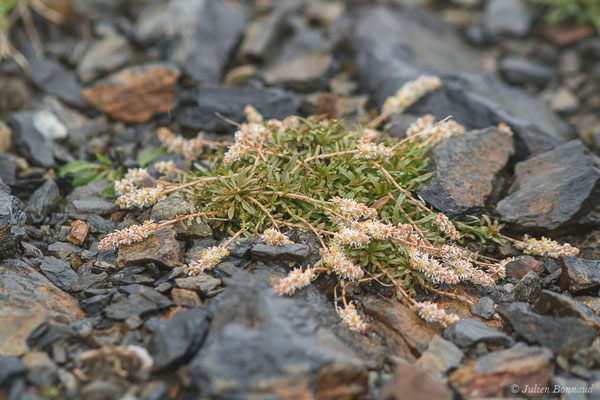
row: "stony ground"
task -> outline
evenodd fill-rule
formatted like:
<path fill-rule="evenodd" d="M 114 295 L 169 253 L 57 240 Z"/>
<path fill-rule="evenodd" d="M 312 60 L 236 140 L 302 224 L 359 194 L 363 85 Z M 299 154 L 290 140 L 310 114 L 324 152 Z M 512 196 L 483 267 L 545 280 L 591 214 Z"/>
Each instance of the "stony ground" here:
<path fill-rule="evenodd" d="M 75 3 L 62 27 L 35 20 L 45 45 L 45 58 L 38 58 L 24 35 L 16 34 L 20 48 L 29 61 L 32 76 L 26 77 L 9 61 L 0 66 L 0 399 L 326 399 L 434 399 L 536 396 L 579 399 L 600 397 L 600 260 L 598 245 L 600 171 L 595 152 L 600 146 L 600 36 L 586 27 L 545 27 L 517 0 L 435 2 L 405 1 L 229 1 L 207 0 L 89 1 Z M 486 213 L 506 224 L 509 234 L 548 234 L 581 247 L 581 256 L 552 259 L 522 257 L 508 265 L 508 278 L 493 288 L 459 287 L 480 300 L 471 306 L 456 300 L 437 299 L 463 319 L 442 331 L 426 323 L 406 307 L 366 285 L 352 294 L 371 327 L 365 335 L 351 332 L 340 322 L 331 302 L 331 288 L 326 279 L 287 298 L 277 297 L 269 286 L 288 271 L 289 262 L 307 262 L 318 257 L 316 240 L 300 231 L 290 236 L 297 244 L 274 249 L 254 240 L 236 241 L 229 257 L 209 274 L 186 278 L 180 266 L 216 242 L 209 227 L 201 223 L 165 230 L 142 243 L 111 251 L 96 250 L 102 235 L 147 218 L 168 219 L 186 211 L 188 205 L 173 195 L 147 211 L 124 212 L 98 194 L 108 183 L 102 180 L 74 189 L 70 178 L 56 176 L 58 166 L 76 159 L 94 160 L 97 151 L 114 161 L 122 148 L 127 167 L 137 167 L 136 155 L 159 145 L 155 129 L 163 125 L 192 136 L 201 130 L 214 138 L 233 133 L 232 127 L 215 113 L 240 122 L 244 105 L 252 104 L 268 118 L 320 114 L 343 119 L 350 125 L 361 120 L 405 82 L 426 73 L 441 76 L 444 86 L 386 124 L 385 132 L 400 137 L 417 116 L 430 112 L 438 119 L 451 115 L 470 131 L 440 144 L 433 152 L 433 177 L 420 188 L 422 199 L 455 219 Z M 515 133 L 511 141 L 493 126 L 506 122 Z M 508 243 L 499 248 L 500 256 L 518 256 Z M 556 388 L 587 393 L 552 393 Z M 162 156 L 184 166 L 181 157 Z M 477 248 L 498 253 L 494 245 Z"/>

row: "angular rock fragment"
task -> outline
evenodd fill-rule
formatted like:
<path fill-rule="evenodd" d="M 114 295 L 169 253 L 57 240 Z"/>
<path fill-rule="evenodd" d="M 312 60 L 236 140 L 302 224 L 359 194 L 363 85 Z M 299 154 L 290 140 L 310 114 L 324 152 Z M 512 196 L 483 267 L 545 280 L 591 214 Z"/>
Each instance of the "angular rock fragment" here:
<path fill-rule="evenodd" d="M 526 257 L 520 257 L 510 262 L 506 266 L 506 274 L 511 277 L 521 280 L 527 273 L 532 271 L 539 275 L 541 275 L 545 270 L 544 263 L 531 257 L 524 256 Z"/>
<path fill-rule="evenodd" d="M 86 240 L 88 236 L 89 232 L 89 225 L 83 221 L 79 220 L 74 220 L 71 226 L 71 230 L 67 239 L 70 242 L 76 245 L 82 245 Z"/>
<path fill-rule="evenodd" d="M 382 391 L 382 398 L 386 400 L 400 400 L 404 399 L 419 400 L 439 399 L 440 400 L 450 400 L 454 397 L 447 386 L 424 371 L 407 362 L 403 362 L 396 365 L 392 379 L 386 385 Z"/>
<path fill-rule="evenodd" d="M 444 339 L 437 334 L 430 342 L 427 349 L 416 362 L 415 365 L 424 370 L 430 373 L 435 377 L 441 378 L 446 372 L 459 366 L 464 355 L 462 351 L 455 345 L 451 342 Z"/>
<path fill-rule="evenodd" d="M 58 204 L 61 198 L 58 186 L 53 179 L 48 179 L 32 195 L 24 211 L 30 215 L 30 219 L 34 222 L 41 222 L 44 217 L 48 217 L 50 213 Z"/>
<path fill-rule="evenodd" d="M 35 112 L 29 111 L 24 111 L 17 113 L 13 113 L 8 122 L 13 131 L 13 140 L 21 155 L 25 157 L 35 165 L 47 168 L 51 168 L 55 166 L 53 150 L 53 146 L 51 142 L 45 139 L 35 126 L 34 123 Z"/>
<path fill-rule="evenodd" d="M 50 257 L 44 257 L 40 265 L 40 269 L 49 280 L 61 289 L 68 292 L 73 283 L 78 277 L 77 273 L 73 270 L 68 262 Z"/>
<path fill-rule="evenodd" d="M 513 296 L 515 301 L 522 302 L 532 302 L 536 300 L 538 296 L 541 289 L 542 284 L 541 280 L 538 275 L 534 271 L 530 271 L 514 286 L 511 292 Z"/>
<path fill-rule="evenodd" d="M 24 224 L 26 221 L 26 215 L 20 209 L 20 201 L 15 197 L 0 190 L 0 258 L 5 258 L 15 253 L 18 244 L 26 235 Z"/>
<path fill-rule="evenodd" d="M 112 304 L 104 309 L 104 314 L 109 318 L 123 321 L 133 316 L 137 316 L 142 317 L 150 313 L 165 309 L 174 304 L 168 298 L 149 287 L 138 285 L 133 285 L 132 292 L 127 298 L 122 301 Z"/>
<path fill-rule="evenodd" d="M 101 180 L 76 188 L 67 198 L 67 202 L 66 211 L 71 217 L 84 219 L 92 214 L 103 215 L 112 213 L 118 209 L 114 202 L 100 196 L 99 193 L 110 184 L 105 180 Z"/>
<path fill-rule="evenodd" d="M 522 0 L 492 0 L 487 3 L 484 16 L 484 27 L 487 33 L 493 37 L 504 34 L 521 37 L 528 33 L 533 17 L 531 13 Z"/>
<path fill-rule="evenodd" d="M 116 262 L 117 268 L 143 264 L 149 262 L 154 262 L 167 267 L 173 268 L 180 265 L 180 247 L 179 243 L 175 238 L 175 231 L 168 228 L 161 228 L 147 238 L 140 242 L 120 246 L 118 250 L 118 256 Z"/>
<path fill-rule="evenodd" d="M 600 328 L 600 319 L 593 310 L 589 308 L 585 305 L 574 299 L 564 295 L 546 290 L 542 290 L 534 306 L 536 312 L 546 314 L 564 316 L 573 316 L 581 319 L 593 327 Z"/>
<path fill-rule="evenodd" d="M 160 199 L 152 209 L 151 215 L 154 220 L 158 222 L 170 220 L 174 219 L 180 216 L 192 213 L 192 208 L 189 203 L 179 196 L 172 196 Z M 209 225 L 202 221 L 197 221 L 196 219 L 184 221 L 180 224 L 171 225 L 175 231 L 177 239 L 182 240 L 187 240 L 212 237 L 212 230 Z"/>
<path fill-rule="evenodd" d="M 444 333 L 444 337 L 463 349 L 481 342 L 492 345 L 508 347 L 515 343 L 510 337 L 503 333 L 489 327 L 483 323 L 472 319 L 462 319 L 447 327 Z"/>
<path fill-rule="evenodd" d="M 272 246 L 260 243 L 251 248 L 251 253 L 253 258 L 268 261 L 287 261 L 300 263 L 306 261 L 310 256 L 310 250 L 307 245 L 294 243 L 292 244 L 287 244 L 280 246 Z"/>

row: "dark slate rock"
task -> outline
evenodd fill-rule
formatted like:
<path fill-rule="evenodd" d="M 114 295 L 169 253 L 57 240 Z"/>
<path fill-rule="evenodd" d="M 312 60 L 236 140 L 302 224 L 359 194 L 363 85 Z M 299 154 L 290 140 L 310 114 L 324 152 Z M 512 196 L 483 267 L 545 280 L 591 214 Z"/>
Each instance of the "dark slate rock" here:
<path fill-rule="evenodd" d="M 0 191 L 0 259 L 5 258 L 15 253 L 18 247 L 18 243 L 26 236 L 24 225 L 26 221 L 26 215 L 20 209 L 20 201 L 15 197 Z"/>
<path fill-rule="evenodd" d="M 600 260 L 591 260 L 580 258 L 573 256 L 563 256 L 559 258 L 559 264 L 561 267 L 561 271 L 560 282 L 561 290 L 568 290 L 572 293 L 595 289 L 600 286 Z"/>
<path fill-rule="evenodd" d="M 34 84 L 45 93 L 54 95 L 65 102 L 73 106 L 80 108 L 84 106 L 84 102 L 80 95 L 82 88 L 74 73 L 64 67 L 58 62 L 52 59 L 42 58 L 38 56 L 32 46 L 27 46 L 24 53 L 28 60 L 31 74 L 31 78 Z"/>
<path fill-rule="evenodd" d="M 477 56 L 463 46 L 453 30 L 436 17 L 422 10 L 395 11 L 382 7 L 375 7 L 357 13 L 358 17 L 351 40 L 357 77 L 361 89 L 370 95 L 374 104 L 378 107 L 403 84 L 424 74 L 435 74 L 441 77 L 443 82 L 441 89 L 423 98 L 407 111 L 413 114 L 420 115 L 431 113 L 439 120 L 451 115 L 468 129 L 481 129 L 501 123 L 507 123 L 516 134 L 517 159 L 524 159 L 527 155 L 546 151 L 561 143 L 563 139 L 574 137 L 568 126 L 551 112 L 545 103 L 532 97 L 519 89 L 508 87 L 495 78 L 479 75 L 475 68 Z"/>
<path fill-rule="evenodd" d="M 125 320 L 132 316 L 138 316 L 142 317 L 150 313 L 164 309 L 174 305 L 169 299 L 153 289 L 141 285 L 138 292 L 131 294 L 124 300 L 120 302 L 112 304 L 104 309 L 105 315 L 109 318 L 117 320 Z"/>
<path fill-rule="evenodd" d="M 93 215 L 89 215 L 86 221 L 89 225 L 89 229 L 91 233 L 107 234 L 113 232 L 116 228 L 116 224 L 111 221 L 101 217 L 102 216 L 91 214 Z"/>
<path fill-rule="evenodd" d="M 260 243 L 254 246 L 251 250 L 252 258 L 268 261 L 287 261 L 300 263 L 306 261 L 310 256 L 310 250 L 308 246 L 301 244 L 288 244 L 281 246 L 271 246 Z"/>
<path fill-rule="evenodd" d="M 28 214 L 31 220 L 35 223 L 39 223 L 53 211 L 59 203 L 61 199 L 60 193 L 57 185 L 55 181 L 51 179 L 47 179 L 44 184 L 35 191 L 29 201 L 24 211 Z"/>
<path fill-rule="evenodd" d="M 544 263 L 540 261 L 528 256 L 526 256 L 517 258 L 510 262 L 506 266 L 506 274 L 511 277 L 521 280 L 527 273 L 532 271 L 540 275 L 545 271 Z"/>
<path fill-rule="evenodd" d="M 81 255 L 82 249 L 70 243 L 60 242 L 56 242 L 48 245 L 48 253 L 53 256 L 55 256 L 61 259 L 66 259 L 72 254 Z"/>
<path fill-rule="evenodd" d="M 249 88 L 198 88 L 191 90 L 183 91 L 180 95 L 177 108 L 172 113 L 175 119 L 183 126 L 190 129 L 220 132 L 232 132 L 236 128 L 215 114 L 218 113 L 238 123 L 245 122 L 243 110 L 247 104 L 251 104 L 267 119 L 275 118 L 281 119 L 298 113 L 299 100 L 294 94 L 277 89 L 265 89 Z"/>
<path fill-rule="evenodd" d="M 596 329 L 587 324 L 578 318 L 572 317 L 556 317 L 536 314 L 531 309 L 527 303 L 503 303 L 497 307 L 497 311 L 508 320 L 517 334 L 532 343 L 537 343 L 550 349 L 556 354 L 561 354 L 568 358 L 576 351 L 581 348 L 589 345 L 597 336 Z"/>
<path fill-rule="evenodd" d="M 468 132 L 444 141 L 434 149 L 431 158 L 433 165 L 434 175 L 419 192 L 420 196 L 427 202 L 445 213 L 450 217 L 456 217 L 480 213 L 484 208 L 488 199 L 493 191 L 499 172 L 503 170 L 514 151 L 513 142 L 511 135 L 496 128 Z"/>
<path fill-rule="evenodd" d="M 538 296 L 541 289 L 542 283 L 540 278 L 534 271 L 530 271 L 513 287 L 512 292 L 514 300 L 520 302 L 532 302 L 536 300 Z"/>
<path fill-rule="evenodd" d="M 493 300 L 488 297 L 482 297 L 474 304 L 470 308 L 471 313 L 476 316 L 478 316 L 485 319 L 490 320 L 492 319 L 495 311 L 495 305 Z"/>
<path fill-rule="evenodd" d="M 150 353 L 154 359 L 154 368 L 158 370 L 175 367 L 193 357 L 202 344 L 207 334 L 209 326 L 208 314 L 205 309 L 197 308 L 196 309 L 184 310 L 179 312 L 172 318 L 168 320 L 160 320 L 154 330 L 148 348 Z"/>
<path fill-rule="evenodd" d="M 80 306 L 85 312 L 89 316 L 93 316 L 99 314 L 108 304 L 111 298 L 111 294 L 99 294 L 82 300 L 79 302 Z"/>
<path fill-rule="evenodd" d="M 523 85 L 532 83 L 541 87 L 545 87 L 554 80 L 558 78 L 558 73 L 554 68 L 523 58 L 510 56 L 502 59 L 499 66 L 499 70 L 505 79 L 510 83 L 516 85 Z"/>
<path fill-rule="evenodd" d="M 600 186 L 600 170 L 595 160 L 582 142 L 575 140 L 515 165 L 515 179 L 508 196 L 499 202 L 496 209 L 500 215 L 502 220 L 521 230 L 536 231 L 563 231 L 597 224 L 600 220 L 597 209 Z"/>
<path fill-rule="evenodd" d="M 542 314 L 548 314 L 553 315 L 578 317 L 592 326 L 600 327 L 600 318 L 592 309 L 568 296 L 546 290 L 542 290 L 534 307 L 535 311 Z"/>
<path fill-rule="evenodd" d="M 460 348 L 459 348 L 451 342 L 444 339 L 440 335 L 435 335 L 429 344 L 427 349 L 415 363 L 418 367 L 430 373 L 439 378 L 443 377 L 448 371 L 459 366 L 464 355 Z"/>
<path fill-rule="evenodd" d="M 17 165 L 17 161 L 18 157 L 11 153 L 0 153 L 0 177 L 6 185 L 10 185 L 14 184 L 16 180 Z"/>
<path fill-rule="evenodd" d="M 483 343 L 501 346 L 508 347 L 514 344 L 514 342 L 510 337 L 503 333 L 489 327 L 483 323 L 475 320 L 467 319 L 457 321 L 444 330 L 444 338 L 451 341 L 458 346 L 462 348 L 466 348 L 478 343 Z"/>
<path fill-rule="evenodd" d="M 68 291 L 73 283 L 78 277 L 77 273 L 73 270 L 68 262 L 56 259 L 52 257 L 44 257 L 40 265 L 40 269 L 45 276 L 53 283 L 61 289 L 65 291 Z"/>
<path fill-rule="evenodd" d="M 0 192 L 4 193 L 5 194 L 11 194 L 11 188 L 3 181 L 1 177 L 0 178 Z"/>
<path fill-rule="evenodd" d="M 99 195 L 102 190 L 108 186 L 108 182 L 105 180 L 101 180 L 76 188 L 67 198 L 67 204 L 66 211 L 72 218 L 85 219 L 91 214 L 102 215 L 110 214 L 118 209 L 114 202 Z"/>
<path fill-rule="evenodd" d="M 24 377 L 28 370 L 26 365 L 22 361 L 15 357 L 11 357 L 0 355 L 0 388 L 5 387 L 9 387 L 11 383 L 19 377 Z"/>
<path fill-rule="evenodd" d="M 484 27 L 488 35 L 493 36 L 501 35 L 524 36 L 529 32 L 533 16 L 531 12 L 526 6 L 522 0 L 492 0 L 487 3 L 484 15 Z"/>
<path fill-rule="evenodd" d="M 246 18 L 240 10 L 223 2 L 216 0 L 171 0 L 166 3 L 162 0 L 147 3 L 142 10 L 137 20 L 136 35 L 139 40 L 147 43 L 159 41 L 168 43 L 165 47 L 168 59 L 182 67 L 186 73 L 198 81 L 212 83 L 220 82 L 224 68 L 229 60 L 230 54 L 240 38 L 244 28 Z"/>
<path fill-rule="evenodd" d="M 48 142 L 36 128 L 34 125 L 34 120 L 35 112 L 25 111 L 24 112 L 14 113 L 10 116 L 8 123 L 11 127 L 13 131 L 13 138 L 20 154 L 24 157 L 31 161 L 34 165 L 46 168 L 51 168 L 55 166 L 52 143 Z"/>

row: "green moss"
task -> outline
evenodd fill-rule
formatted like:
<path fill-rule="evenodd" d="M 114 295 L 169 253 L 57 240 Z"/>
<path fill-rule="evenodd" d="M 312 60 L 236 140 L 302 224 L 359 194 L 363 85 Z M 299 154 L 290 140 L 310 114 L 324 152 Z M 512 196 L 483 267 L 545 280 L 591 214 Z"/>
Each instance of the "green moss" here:
<path fill-rule="evenodd" d="M 544 16 L 545 20 L 552 24 L 564 22 L 574 22 L 580 24 L 590 24 L 594 26 L 599 33 L 600 31 L 600 0 L 527 0 L 533 7 L 541 11 Z"/>

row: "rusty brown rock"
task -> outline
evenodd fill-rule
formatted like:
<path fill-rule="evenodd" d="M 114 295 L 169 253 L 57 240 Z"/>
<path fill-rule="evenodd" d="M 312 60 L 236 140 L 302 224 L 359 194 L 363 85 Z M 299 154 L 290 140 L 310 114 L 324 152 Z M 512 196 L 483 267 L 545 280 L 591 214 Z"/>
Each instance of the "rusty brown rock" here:
<path fill-rule="evenodd" d="M 130 123 L 143 123 L 147 121 L 156 113 L 166 112 L 172 107 L 176 92 L 176 83 L 180 72 L 172 66 L 161 64 L 149 64 L 125 69 L 97 83 L 94 87 L 82 90 L 82 97 L 96 108 L 104 112 L 115 119 Z"/>
<path fill-rule="evenodd" d="M 76 245 L 80 245 L 84 243 L 88 237 L 89 231 L 89 226 L 86 222 L 79 220 L 75 220 L 72 224 L 70 233 L 67 239 L 70 242 Z"/>
<path fill-rule="evenodd" d="M 173 229 L 167 228 L 161 228 L 143 241 L 129 245 L 120 246 L 116 263 L 117 268 L 122 268 L 134 265 L 141 265 L 151 261 L 167 267 L 174 268 L 180 265 L 180 247 L 179 243 L 175 238 L 176 233 Z"/>
<path fill-rule="evenodd" d="M 0 338 L 0 354 L 5 355 L 18 356 L 27 351 L 26 339 L 30 332 L 36 328 L 43 322 L 49 319 L 61 323 L 69 323 L 84 316 L 84 312 L 80 309 L 77 300 L 59 289 L 44 276 L 22 262 L 18 261 L 13 264 L 5 267 L 0 267 Z"/>
<path fill-rule="evenodd" d="M 171 296 L 174 302 L 177 306 L 191 308 L 201 305 L 202 301 L 197 293 L 191 290 L 175 288 L 171 292 Z"/>
<path fill-rule="evenodd" d="M 450 384 L 465 398 L 501 397 L 509 394 L 508 391 L 511 385 L 516 385 L 520 388 L 537 386 L 545 388 L 550 382 L 552 353 L 547 349 L 540 347 L 519 345 L 510 349 L 494 352 L 468 362 L 451 374 L 449 378 Z"/>
<path fill-rule="evenodd" d="M 544 263 L 538 260 L 532 258 L 526 257 L 521 257 L 509 262 L 506 266 L 506 274 L 511 277 L 518 279 L 522 279 L 527 273 L 532 271 L 536 273 L 537 275 L 541 275 L 545 270 Z"/>
<path fill-rule="evenodd" d="M 481 212 L 486 205 L 487 201 L 493 193 L 495 180 L 515 151 L 512 137 L 509 133 L 494 127 L 468 132 L 447 140 L 443 142 L 434 149 L 431 157 L 434 167 L 434 174 L 431 180 L 427 181 L 419 193 L 427 202 L 450 217 L 454 217 Z"/>
<path fill-rule="evenodd" d="M 401 400 L 405 399 L 418 400 L 428 400 L 432 399 L 441 400 L 451 400 L 453 397 L 448 387 L 439 381 L 435 379 L 426 372 L 406 362 L 401 362 L 395 368 L 393 378 L 383 389 L 382 394 L 382 398 L 386 400 Z"/>

